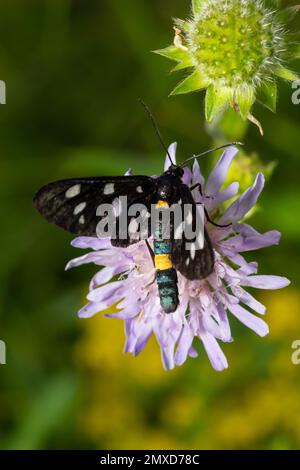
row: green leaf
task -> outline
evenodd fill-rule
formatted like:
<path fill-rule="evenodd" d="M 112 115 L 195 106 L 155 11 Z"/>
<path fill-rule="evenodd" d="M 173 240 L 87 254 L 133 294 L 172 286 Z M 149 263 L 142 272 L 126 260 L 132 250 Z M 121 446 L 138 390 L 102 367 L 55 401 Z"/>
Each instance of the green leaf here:
<path fill-rule="evenodd" d="M 282 66 L 277 66 L 274 68 L 274 72 L 278 77 L 291 81 L 299 80 L 299 78 L 300 78 L 298 74 Z"/>
<path fill-rule="evenodd" d="M 205 0 L 192 0 L 192 10 L 194 14 L 195 15 L 196 15 L 201 12 L 203 3 L 205 3 Z"/>
<path fill-rule="evenodd" d="M 175 61 L 180 62 L 188 58 L 189 58 L 189 56 L 188 52 L 178 48 L 173 45 L 170 46 L 163 49 L 152 51 L 155 53 L 162 56 Z"/>
<path fill-rule="evenodd" d="M 280 0 L 265 0 L 266 7 L 273 9 L 277 10 L 280 6 L 280 2 L 281 4 Z"/>
<path fill-rule="evenodd" d="M 229 103 L 232 93 L 231 89 L 223 87 L 214 87 L 214 85 L 210 85 L 207 90 L 206 94 L 205 103 L 205 114 L 207 122 L 211 122 L 222 109 Z"/>
<path fill-rule="evenodd" d="M 277 97 L 277 85 L 275 81 L 276 80 L 274 80 L 270 81 L 264 82 L 258 92 L 258 98 L 257 96 L 258 101 L 273 112 L 275 113 L 276 111 Z"/>
<path fill-rule="evenodd" d="M 193 61 L 191 57 L 192 56 L 186 56 L 186 58 L 176 65 L 172 70 L 172 72 L 175 71 L 182 70 L 187 68 L 195 66 L 194 65 Z"/>
<path fill-rule="evenodd" d="M 288 60 L 292 61 L 293 60 L 300 59 L 300 42 L 296 41 L 298 42 L 293 41 L 293 39 L 290 34 L 288 36 L 287 34 L 288 42 L 288 48 L 285 52 L 285 59 Z"/>
<path fill-rule="evenodd" d="M 205 88 L 209 85 L 208 81 L 203 78 L 197 70 L 194 72 L 185 79 L 171 92 L 170 96 L 173 95 L 184 94 L 195 91 Z"/>
<path fill-rule="evenodd" d="M 255 100 L 254 89 L 253 87 L 249 86 L 245 86 L 243 87 L 239 87 L 236 91 L 236 100 L 242 117 L 245 119 L 247 118 L 250 112 L 252 106 Z"/>
<path fill-rule="evenodd" d="M 294 43 L 296 44 L 290 44 L 289 47 L 288 53 L 290 58 L 293 60 L 294 59 L 299 59 L 300 57 L 300 44 L 298 43 Z"/>

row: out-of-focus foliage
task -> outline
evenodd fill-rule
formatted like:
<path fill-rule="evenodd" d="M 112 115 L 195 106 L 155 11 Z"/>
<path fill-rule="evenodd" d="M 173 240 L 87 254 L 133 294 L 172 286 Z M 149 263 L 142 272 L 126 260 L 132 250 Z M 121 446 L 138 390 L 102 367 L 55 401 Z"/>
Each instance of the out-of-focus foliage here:
<path fill-rule="evenodd" d="M 212 370 L 204 353 L 181 368 L 169 373 L 162 371 L 157 345 L 153 341 L 138 359 L 122 355 L 123 325 L 121 321 L 106 319 L 99 315 L 89 320 L 77 320 L 75 313 L 84 301 L 88 280 L 95 271 L 92 266 L 66 273 L 63 266 L 76 253 L 69 245 L 71 236 L 44 222 L 34 211 L 31 201 L 35 190 L 44 183 L 62 177 L 104 174 L 123 174 L 130 166 L 138 173 L 161 173 L 163 153 L 138 102 L 140 96 L 150 104 L 156 115 L 166 142 L 178 140 L 181 160 L 213 144 L 203 120 L 203 95 L 167 98 L 168 92 L 178 78 L 168 73 L 168 63 L 149 52 L 173 39 L 168 2 L 139 0 L 29 0 L 25 2 L 2 2 L 0 6 L 1 27 L 0 40 L 0 78 L 7 84 L 7 105 L 0 105 L 1 212 L 0 317 L 0 338 L 7 344 L 7 365 L 0 365 L 0 448 L 9 448 L 300 448 L 300 366 L 291 364 L 292 342 L 300 337 L 300 307 L 299 182 L 300 166 L 299 143 L 299 107 L 291 103 L 292 88 L 286 84 L 281 84 L 277 115 L 257 107 L 254 115 L 264 123 L 265 137 L 261 138 L 252 125 L 244 138 L 246 155 L 258 154 L 266 167 L 272 161 L 278 162 L 260 201 L 260 208 L 251 221 L 262 232 L 276 227 L 284 233 L 280 246 L 259 252 L 260 272 L 289 276 L 294 286 L 276 293 L 260 294 L 268 308 L 266 319 L 270 325 L 270 336 L 260 339 L 232 319 L 235 342 L 224 347 L 230 363 L 229 371 L 217 373 Z M 171 14 L 186 18 L 190 6 L 188 1 L 173 0 Z M 206 157 L 202 165 L 207 170 L 213 159 Z M 231 121 L 238 130 L 241 124 Z"/>

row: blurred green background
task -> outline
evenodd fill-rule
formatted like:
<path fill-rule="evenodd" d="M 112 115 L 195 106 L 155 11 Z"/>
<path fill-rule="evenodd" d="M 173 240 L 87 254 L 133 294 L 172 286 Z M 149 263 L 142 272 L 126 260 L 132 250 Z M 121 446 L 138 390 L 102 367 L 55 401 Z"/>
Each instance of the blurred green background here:
<path fill-rule="evenodd" d="M 201 93 L 180 97 L 166 98 L 178 79 L 178 74 L 169 74 L 170 62 L 149 52 L 168 45 L 173 36 L 171 16 L 186 17 L 190 8 L 189 1 L 133 0 L 42 0 L 21 2 L 17 0 L 0 4 L 0 78 L 7 84 L 7 104 L 0 106 L 1 211 L 0 314 L 0 338 L 7 344 L 7 365 L 0 365 L 0 448 L 5 449 L 124 449 L 128 448 L 161 449 L 295 449 L 300 447 L 300 366 L 291 364 L 292 342 L 300 337 L 300 246 L 299 239 L 300 107 L 291 103 L 291 85 L 282 83 L 277 115 L 257 106 L 254 113 L 263 124 L 266 136 L 262 139 L 254 125 L 249 128 L 245 140 L 247 152 L 257 152 L 263 162 L 278 161 L 277 166 L 260 200 L 260 209 L 251 221 L 261 232 L 276 228 L 283 233 L 281 244 L 248 257 L 260 261 L 260 272 L 289 276 L 293 286 L 278 292 L 260 293 L 259 297 L 268 307 L 266 319 L 270 326 L 270 335 L 263 340 L 231 318 L 235 343 L 222 345 L 231 367 L 221 374 L 213 371 L 204 352 L 198 358 L 171 372 L 163 372 L 157 345 L 153 339 L 139 359 L 123 355 L 123 325 L 121 321 L 105 319 L 101 314 L 89 320 L 77 320 L 76 312 L 84 302 L 89 280 L 96 270 L 93 265 L 64 273 L 66 261 L 81 254 L 70 246 L 71 236 L 46 223 L 32 208 L 32 195 L 42 185 L 57 178 L 124 173 L 131 166 L 136 173 L 155 174 L 162 172 L 164 156 L 138 100 L 140 96 L 153 108 L 166 142 L 179 141 L 179 160 L 208 148 L 213 143 L 203 120 L 203 97 Z"/>

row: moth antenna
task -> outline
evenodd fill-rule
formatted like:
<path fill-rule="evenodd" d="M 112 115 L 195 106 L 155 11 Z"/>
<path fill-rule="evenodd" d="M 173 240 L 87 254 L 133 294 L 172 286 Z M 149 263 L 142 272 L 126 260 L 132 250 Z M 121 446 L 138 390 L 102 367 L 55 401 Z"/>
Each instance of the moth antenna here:
<path fill-rule="evenodd" d="M 189 158 L 184 162 L 180 165 L 181 168 L 185 166 L 187 162 L 196 159 L 213 152 L 219 150 L 232 146 L 237 145 L 243 146 L 244 144 L 240 142 L 231 142 L 231 143 L 223 145 L 219 147 L 214 148 L 206 151 L 200 154 L 196 155 L 193 156 Z"/>
<path fill-rule="evenodd" d="M 160 131 L 157 124 L 155 119 L 151 111 L 146 103 L 141 99 L 139 99 L 139 100 L 141 104 L 144 108 L 150 120 L 158 138 L 162 146 L 166 152 L 172 166 L 174 164 L 173 162 L 167 146 L 165 144 Z"/>

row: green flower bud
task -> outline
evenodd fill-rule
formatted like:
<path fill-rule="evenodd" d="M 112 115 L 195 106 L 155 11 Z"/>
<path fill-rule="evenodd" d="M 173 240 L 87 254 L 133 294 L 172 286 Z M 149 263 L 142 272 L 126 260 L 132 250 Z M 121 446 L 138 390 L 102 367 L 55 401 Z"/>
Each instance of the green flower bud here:
<path fill-rule="evenodd" d="M 206 89 L 205 113 L 207 121 L 211 122 L 225 107 L 230 106 L 241 115 L 243 119 L 249 119 L 261 128 L 258 122 L 251 113 L 251 109 L 256 99 L 272 111 L 276 112 L 277 89 L 276 76 L 290 81 L 298 79 L 298 75 L 285 67 L 288 60 L 299 57 L 299 45 L 286 30 L 285 23 L 298 11 L 298 7 L 279 11 L 277 0 L 192 0 L 192 19 L 188 21 L 175 20 L 175 37 L 173 45 L 155 52 L 177 62 L 174 70 L 189 69 L 191 73 L 173 90 L 172 95 L 181 94 Z"/>

